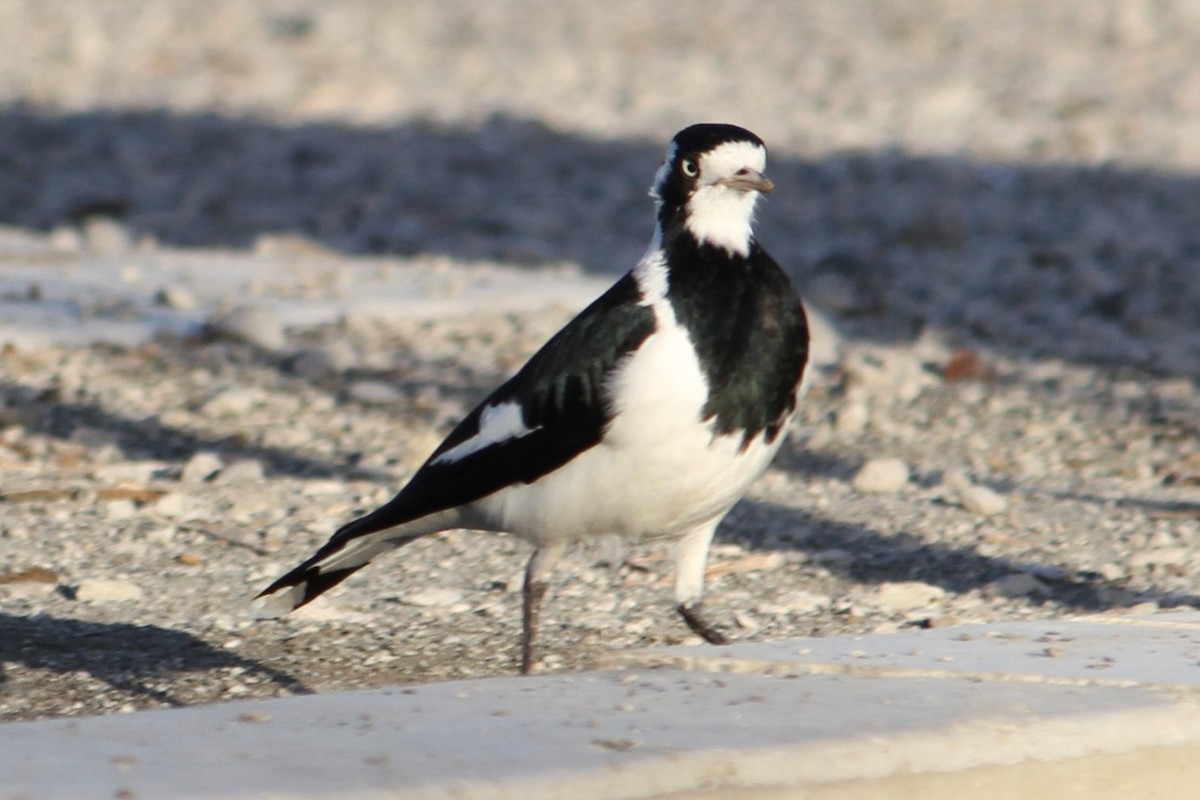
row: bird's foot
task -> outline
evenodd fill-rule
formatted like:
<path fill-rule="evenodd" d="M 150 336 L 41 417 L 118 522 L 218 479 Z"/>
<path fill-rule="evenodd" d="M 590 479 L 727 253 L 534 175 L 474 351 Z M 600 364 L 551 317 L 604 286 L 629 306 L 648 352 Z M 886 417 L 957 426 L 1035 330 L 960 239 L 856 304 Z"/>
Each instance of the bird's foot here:
<path fill-rule="evenodd" d="M 709 622 L 702 617 L 700 610 L 700 604 L 689 605 L 681 603 L 675 607 L 690 629 L 710 644 L 719 645 L 729 644 L 729 640 L 727 636 Z"/>

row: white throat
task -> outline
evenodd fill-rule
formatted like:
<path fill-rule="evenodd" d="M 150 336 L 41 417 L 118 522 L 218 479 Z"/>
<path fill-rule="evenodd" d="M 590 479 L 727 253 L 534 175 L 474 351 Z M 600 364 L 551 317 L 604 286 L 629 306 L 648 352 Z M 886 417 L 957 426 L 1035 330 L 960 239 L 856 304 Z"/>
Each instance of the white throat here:
<path fill-rule="evenodd" d="M 765 168 L 766 154 L 764 148 L 747 141 L 727 142 L 700 157 L 700 182 L 688 200 L 684 226 L 701 242 L 723 248 L 735 254 L 746 256 L 749 251 L 755 207 L 759 196 L 758 191 L 745 191 L 725 185 L 720 180 L 733 177 L 739 170 L 747 167 L 762 172 Z"/>
<path fill-rule="evenodd" d="M 684 226 L 700 242 L 723 248 L 734 254 L 745 256 L 749 254 L 755 205 L 759 196 L 757 192 L 746 192 L 717 184 L 698 187 L 689 200 Z"/>

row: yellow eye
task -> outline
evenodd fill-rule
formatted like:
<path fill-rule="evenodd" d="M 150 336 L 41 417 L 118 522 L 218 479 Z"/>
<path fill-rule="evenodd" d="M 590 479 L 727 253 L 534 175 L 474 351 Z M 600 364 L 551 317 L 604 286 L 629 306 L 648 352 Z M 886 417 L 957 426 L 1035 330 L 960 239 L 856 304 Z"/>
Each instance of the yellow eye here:
<path fill-rule="evenodd" d="M 690 159 L 684 159 L 680 164 L 680 169 L 684 175 L 690 178 L 696 177 L 699 173 L 699 169 L 695 162 Z"/>

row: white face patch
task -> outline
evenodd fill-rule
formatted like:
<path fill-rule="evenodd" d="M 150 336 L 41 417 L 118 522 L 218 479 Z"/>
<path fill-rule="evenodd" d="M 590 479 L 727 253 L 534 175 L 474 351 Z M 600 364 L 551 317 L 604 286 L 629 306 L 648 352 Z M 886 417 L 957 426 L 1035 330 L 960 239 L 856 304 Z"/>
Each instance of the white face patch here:
<path fill-rule="evenodd" d="M 700 241 L 724 248 L 735 254 L 748 255 L 754 209 L 760 193 L 754 191 L 744 191 L 717 183 L 723 179 L 731 178 L 740 170 L 747 167 L 761 172 L 765 169 L 766 154 L 765 149 L 751 142 L 739 141 L 723 144 L 701 157 L 699 184 L 688 201 L 686 227 Z"/>
<path fill-rule="evenodd" d="M 508 402 L 493 406 L 486 406 L 480 416 L 479 433 L 438 456 L 430 463 L 435 464 L 452 463 L 489 446 L 528 434 L 534 430 L 525 425 L 520 404 L 513 402 Z"/>
<path fill-rule="evenodd" d="M 707 184 L 719 179 L 731 177 L 739 170 L 746 167 L 762 172 L 765 168 L 766 152 L 764 148 L 752 142 L 746 141 L 735 141 L 722 144 L 702 156 L 700 162 L 701 182 Z"/>

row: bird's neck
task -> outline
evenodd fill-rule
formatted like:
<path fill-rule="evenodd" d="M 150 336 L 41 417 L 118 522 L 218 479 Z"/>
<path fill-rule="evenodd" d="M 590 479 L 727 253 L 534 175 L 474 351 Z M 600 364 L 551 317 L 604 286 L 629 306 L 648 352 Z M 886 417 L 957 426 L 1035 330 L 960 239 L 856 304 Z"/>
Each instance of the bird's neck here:
<path fill-rule="evenodd" d="M 733 255 L 744 257 L 748 255 L 753 241 L 753 215 L 757 197 L 756 193 L 732 192 L 718 188 L 714 190 L 703 188 L 694 193 L 686 205 L 664 204 L 658 208 L 658 241 L 669 242 L 680 236 L 689 236 L 700 246 L 706 245 L 722 249 Z"/>

